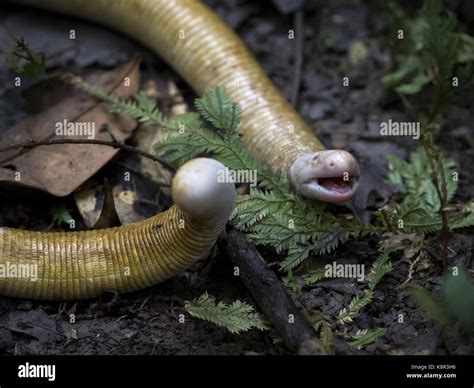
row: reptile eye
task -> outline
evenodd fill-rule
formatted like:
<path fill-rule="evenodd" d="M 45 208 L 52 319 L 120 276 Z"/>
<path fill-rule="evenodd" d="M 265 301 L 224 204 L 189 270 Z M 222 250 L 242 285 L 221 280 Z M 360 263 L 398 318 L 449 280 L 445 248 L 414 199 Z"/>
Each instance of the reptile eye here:
<path fill-rule="evenodd" d="M 312 159 L 314 161 L 318 159 L 319 155 L 320 154 L 316 154 Z"/>

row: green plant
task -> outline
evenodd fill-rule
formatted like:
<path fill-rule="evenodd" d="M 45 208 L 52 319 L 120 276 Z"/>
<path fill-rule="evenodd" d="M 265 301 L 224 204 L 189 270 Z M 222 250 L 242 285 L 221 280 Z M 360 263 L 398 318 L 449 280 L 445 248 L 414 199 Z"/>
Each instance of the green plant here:
<path fill-rule="evenodd" d="M 352 219 L 334 215 L 327 211 L 324 203 L 307 200 L 295 194 L 285 176 L 271 172 L 246 150 L 235 130 L 238 125 L 240 114 L 238 104 L 231 102 L 222 87 L 214 88 L 202 98 L 196 100 L 196 107 L 204 117 L 194 113 L 188 113 L 171 117 L 166 117 L 158 111 L 155 104 L 143 93 L 139 93 L 135 99 L 124 101 L 113 95 L 105 93 L 101 88 L 84 83 L 80 78 L 68 76 L 70 80 L 87 92 L 108 102 L 111 111 L 133 117 L 144 123 L 160 125 L 167 135 L 163 141 L 155 145 L 156 152 L 162 154 L 177 167 L 188 160 L 200 155 L 211 155 L 232 170 L 258 171 L 258 183 L 256 187 L 251 187 L 249 195 L 240 195 L 232 216 L 232 223 L 239 229 L 246 233 L 249 239 L 257 244 L 273 246 L 279 254 L 288 254 L 279 266 L 287 272 L 296 268 L 313 252 L 323 254 L 331 252 L 342 242 L 371 233 L 381 233 L 397 229 L 397 217 L 385 217 L 381 212 L 376 213 L 376 223 L 364 226 Z M 436 202 L 433 198 L 433 188 L 429 174 L 415 173 L 419 171 L 428 171 L 429 160 L 421 154 L 414 154 L 409 162 L 400 161 L 391 157 L 392 168 L 389 178 L 394 183 L 403 182 L 407 187 L 407 198 L 416 199 L 427 212 L 432 210 L 425 201 Z M 422 223 L 410 223 L 411 218 L 407 218 L 407 224 L 412 232 L 426 232 L 426 225 Z M 453 161 L 442 159 L 443 169 L 450 173 L 455 169 Z M 396 215 L 400 216 L 411 215 L 409 200 Z M 470 210 L 468 214 L 460 212 L 453 214 L 453 222 L 470 216 Z M 438 226 L 442 224 L 439 216 L 430 214 L 433 225 Z M 449 192 L 453 193 L 458 185 L 455 181 L 450 181 Z M 426 195 L 421 196 L 417 186 L 425 187 Z"/>
<path fill-rule="evenodd" d="M 414 155 L 423 158 L 427 167 L 425 174 L 429 173 L 432 183 L 424 186 L 429 190 L 421 194 L 432 196 L 429 199 L 432 213 L 437 211 L 441 218 L 441 239 L 443 246 L 444 264 L 445 272 L 448 267 L 448 253 L 449 229 L 458 223 L 450 223 L 447 205 L 455 190 L 456 184 L 451 174 L 454 164 L 446 159 L 434 141 L 443 123 L 443 114 L 444 110 L 455 94 L 466 89 L 473 83 L 472 65 L 474 46 L 474 39 L 464 34 L 455 32 L 456 18 L 452 13 L 443 9 L 441 0 L 426 0 L 417 18 L 411 20 L 398 6 L 392 5 L 392 24 L 403 33 L 403 39 L 397 39 L 397 59 L 398 67 L 395 71 L 383 78 L 382 82 L 396 91 L 408 110 L 421 124 L 421 145 L 423 150 Z M 429 221 L 429 216 L 421 215 L 416 198 L 411 197 L 405 200 L 405 210 L 424 218 L 420 222 L 427 226 L 426 232 L 437 230 L 438 226 L 433 216 Z M 414 100 L 406 97 L 418 93 L 429 85 L 432 90 L 430 103 L 420 107 L 414 107 Z"/>
<path fill-rule="evenodd" d="M 304 285 L 309 286 L 313 285 L 325 278 L 326 270 L 323 268 L 319 268 L 304 275 L 303 278 Z"/>
<path fill-rule="evenodd" d="M 74 220 L 66 206 L 63 204 L 57 204 L 52 206 L 51 211 L 52 218 L 54 223 L 59 226 L 63 224 L 69 226 L 70 226 L 72 221 L 74 221 Z"/>
<path fill-rule="evenodd" d="M 313 254 L 326 254 L 331 252 L 340 244 L 351 238 L 358 238 L 367 234 L 402 233 L 431 233 L 443 228 L 443 215 L 436 212 L 443 210 L 447 215 L 446 202 L 439 196 L 438 187 L 440 180 L 434 181 L 433 176 L 439 169 L 434 168 L 432 155 L 424 149 L 417 150 L 407 162 L 392 158 L 389 180 L 394 183 L 403 183 L 405 187 L 405 197 L 400 204 L 394 204 L 375 213 L 374 223 L 362 226 L 353 219 L 342 216 L 336 216 L 327 211 L 325 204 L 301 198 L 292 190 L 286 178 L 267 169 L 246 150 L 235 130 L 238 126 L 240 115 L 238 104 L 231 102 L 222 87 L 213 88 L 202 98 L 195 101 L 196 108 L 200 114 L 190 113 L 169 118 L 158 111 L 155 104 L 142 92 L 134 99 L 125 102 L 104 92 L 99 88 L 86 84 L 77 77 L 71 78 L 73 82 L 89 93 L 107 101 L 112 112 L 131 116 L 144 123 L 160 125 L 166 133 L 165 139 L 154 147 L 156 151 L 177 167 L 188 160 L 201 155 L 211 155 L 232 170 L 258 171 L 258 185 L 250 188 L 249 195 L 240 195 L 232 215 L 232 224 L 246 234 L 248 239 L 257 244 L 270 246 L 285 258 L 278 265 L 288 274 L 284 278 L 285 284 L 294 291 L 295 296 L 301 296 L 302 286 L 296 275 L 304 261 Z M 382 277 L 393 269 L 388 259 L 393 248 L 387 247 L 373 264 L 372 272 L 368 277 L 368 286 L 362 297 L 355 297 L 348 306 L 339 313 L 338 322 L 343 323 L 350 322 L 372 299 L 374 289 Z M 449 212 L 450 228 L 474 225 L 473 205 L 459 206 Z M 439 156 L 447 198 L 451 198 L 457 187 L 457 181 L 448 179 L 456 169 L 454 162 Z M 217 322 L 226 322 L 228 311 L 221 307 L 213 307 L 205 297 L 201 302 L 206 302 L 202 318 Z M 323 278 L 321 271 L 303 274 L 303 284 L 310 285 Z M 329 343 L 328 326 L 319 333 Z"/>
<path fill-rule="evenodd" d="M 474 40 L 468 35 L 455 31 L 457 21 L 452 13 L 443 9 L 442 0 L 425 0 L 423 7 L 416 18 L 410 19 L 406 13 L 394 3 L 390 3 L 391 13 L 392 36 L 398 37 L 392 40 L 396 54 L 397 69 L 383 78 L 382 82 L 388 87 L 403 95 L 414 95 L 430 85 L 436 89 L 432 105 L 432 112 L 442 110 L 442 106 L 446 104 L 453 95 L 453 76 L 457 76 L 458 87 L 465 88 L 472 82 L 471 66 L 470 62 L 474 57 Z"/>
<path fill-rule="evenodd" d="M 449 273 L 443 279 L 440 298 L 436 298 L 423 288 L 412 288 L 410 292 L 420 306 L 428 314 L 430 318 L 437 322 L 443 329 L 447 330 L 451 329 L 454 322 L 458 322 L 467 333 L 474 334 L 474 283 L 466 269 L 462 268 L 453 267 Z"/>
<path fill-rule="evenodd" d="M 267 330 L 270 328 L 267 324 L 254 309 L 253 307 L 244 302 L 238 300 L 228 305 L 222 302 L 216 303 L 215 297 L 211 296 L 206 292 L 198 298 L 190 302 L 185 302 L 185 309 L 191 316 L 214 323 L 215 324 L 224 327 L 232 333 L 239 333 L 247 331 L 253 328 L 260 330 Z"/>
<path fill-rule="evenodd" d="M 371 271 L 367 278 L 367 287 L 361 297 L 355 296 L 347 307 L 342 309 L 339 313 L 338 318 L 338 322 L 342 324 L 352 322 L 359 312 L 371 302 L 373 298 L 374 290 L 384 276 L 393 270 L 393 266 L 389 260 L 390 255 L 395 249 L 391 247 L 385 247 L 372 265 Z"/>
<path fill-rule="evenodd" d="M 313 316 L 311 320 L 313 322 L 313 326 L 315 330 L 319 330 L 319 338 L 323 347 L 328 353 L 331 352 L 333 346 L 334 338 L 332 330 L 332 326 L 329 317 L 326 316 L 317 312 L 315 315 L 314 311 L 312 315 L 311 313 L 309 317 Z"/>
<path fill-rule="evenodd" d="M 354 340 L 347 342 L 352 346 L 358 349 L 361 349 L 366 346 L 374 342 L 385 334 L 386 329 L 382 328 L 378 328 L 373 330 L 367 330 L 367 329 L 359 331 L 355 336 Z"/>
<path fill-rule="evenodd" d="M 45 57 L 43 53 L 33 52 L 23 38 L 16 38 L 12 36 L 11 37 L 15 42 L 15 47 L 12 51 L 8 52 L 0 50 L 0 55 L 4 55 L 6 65 L 20 75 L 24 75 L 28 78 L 35 78 L 45 72 Z"/>
<path fill-rule="evenodd" d="M 443 223 L 442 218 L 439 214 L 441 207 L 440 197 L 438 195 L 437 188 L 432 178 L 434 174 L 439 174 L 439 171 L 433 170 L 433 165 L 424 148 L 419 148 L 410 155 L 409 161 L 404 161 L 391 155 L 388 156 L 389 167 L 388 179 L 390 183 L 403 185 L 403 200 L 395 207 L 383 213 L 377 211 L 376 215 L 380 220 L 384 219 L 390 229 L 406 233 L 430 233 L 441 230 Z M 448 226 L 452 229 L 473 225 L 473 212 L 472 203 L 459 206 L 452 205 L 446 212 L 449 221 Z M 457 165 L 453 160 L 445 158 L 441 154 L 441 168 L 443 169 L 444 185 L 446 189 L 446 202 L 450 201 L 454 195 L 458 185 L 457 174 Z"/>
<path fill-rule="evenodd" d="M 250 188 L 250 194 L 239 196 L 232 217 L 232 223 L 239 229 L 246 233 L 249 239 L 257 244 L 274 246 L 278 253 L 287 253 L 287 259 L 280 264 L 283 270 L 288 271 L 296 267 L 308 257 L 312 251 L 327 254 L 349 238 L 359 236 L 376 229 L 362 226 L 353 220 L 335 216 L 325 210 L 325 204 L 306 200 L 295 194 L 285 177 L 272 172 L 265 167 L 246 150 L 235 130 L 240 118 L 240 110 L 237 104 L 230 101 L 222 87 L 215 88 L 202 98 L 196 100 L 196 107 L 203 117 L 195 113 L 189 113 L 168 118 L 158 111 L 152 101 L 141 92 L 135 100 L 123 101 L 113 95 L 108 94 L 98 87 L 86 84 L 78 77 L 69 76 L 70 80 L 87 92 L 108 102 L 111 111 L 133 117 L 144 123 L 151 123 L 159 125 L 165 130 L 166 136 L 164 140 L 155 146 L 156 152 L 166 157 L 176 167 L 197 156 L 209 155 L 215 158 L 232 170 L 256 171 L 258 175 L 258 186 Z"/>

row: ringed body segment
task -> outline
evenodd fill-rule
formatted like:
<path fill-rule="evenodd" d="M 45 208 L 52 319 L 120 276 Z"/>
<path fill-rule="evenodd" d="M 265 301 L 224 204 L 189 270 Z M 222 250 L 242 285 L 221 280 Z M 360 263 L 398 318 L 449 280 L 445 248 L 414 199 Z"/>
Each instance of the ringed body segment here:
<path fill-rule="evenodd" d="M 231 183 L 218 183 L 217 172 L 225 168 L 222 164 L 212 159 L 198 158 L 187 163 L 179 169 L 173 180 L 172 188 L 175 205 L 166 211 L 141 222 L 114 228 L 88 231 L 51 233 L 35 232 L 0 227 L 0 295 L 41 300 L 71 300 L 97 297 L 107 290 L 113 290 L 124 293 L 142 289 L 170 278 L 190 267 L 193 263 L 206 256 L 227 223 L 235 201 L 235 185 Z"/>

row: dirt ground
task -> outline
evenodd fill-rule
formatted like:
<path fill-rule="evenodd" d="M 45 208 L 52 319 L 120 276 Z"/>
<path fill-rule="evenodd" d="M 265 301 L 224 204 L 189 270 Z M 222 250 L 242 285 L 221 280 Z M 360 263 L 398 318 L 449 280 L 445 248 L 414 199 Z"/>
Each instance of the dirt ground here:
<path fill-rule="evenodd" d="M 221 300 L 245 299 L 253 304 L 251 297 L 239 280 L 232 276 L 232 265 L 218 253 L 213 260 L 207 260 L 166 282 L 142 291 L 120 296 L 109 293 L 98 300 L 63 303 L 40 302 L 0 297 L 0 354 L 141 354 L 283 354 L 286 350 L 274 343 L 271 335 L 257 331 L 234 335 L 219 327 L 187 316 L 184 324 L 178 321 L 179 314 L 184 313 L 183 304 L 207 291 Z M 390 70 L 393 59 L 386 43 L 388 17 L 386 8 L 373 1 L 337 1 L 313 2 L 305 8 L 305 38 L 302 75 L 297 107 L 302 116 L 311 124 L 325 145 L 349 149 L 356 154 L 364 167 L 382 175 L 385 170 L 385 154 L 392 153 L 405 158 L 416 142 L 381 138 L 378 134 L 378 123 L 389 118 L 404 120 L 403 105 L 382 86 L 379 79 Z M 74 71 L 93 68 L 108 69 L 115 67 L 137 51 L 142 55 L 142 81 L 168 78 L 175 81 L 188 102 L 193 100 L 194 94 L 184 82 L 158 58 L 134 42 L 118 34 L 84 22 L 74 21 L 74 25 L 85 37 L 79 43 L 79 52 L 61 46 L 60 31 L 71 24 L 71 20 L 57 15 L 10 7 L 0 8 L 0 23 L 22 34 L 35 49 L 56 54 L 51 71 L 62 69 Z M 399 262 L 376 289 L 374 301 L 351 323 L 334 333 L 343 338 L 346 332 L 353 333 L 360 329 L 387 328 L 386 334 L 364 350 L 370 354 L 473 354 L 474 342 L 461 336 L 445 338 L 437 326 L 428 319 L 401 285 L 408 276 L 409 262 Z M 294 50 L 287 42 L 288 29 L 293 28 L 293 15 L 283 15 L 267 1 L 258 2 L 232 0 L 224 2 L 207 1 L 238 33 L 286 97 L 292 95 Z M 455 202 L 468 202 L 474 191 L 474 177 L 471 167 L 474 163 L 472 132 L 473 113 L 472 94 L 456 101 L 448 110 L 448 127 L 438 140 L 447 154 L 461 164 L 459 187 Z M 0 190 L 0 225 L 45 231 L 52 224 L 49 210 L 57 199 L 35 192 L 21 192 L 4 189 Z M 356 295 L 361 295 L 363 286 L 346 279 L 335 279 L 304 288 L 303 299 L 307 305 L 333 318 Z M 435 293 L 439 290 L 442 274 L 441 246 L 436 235 L 431 235 L 427 247 L 430 256 L 423 259 L 426 265 L 414 272 L 411 284 L 420 285 Z M 377 241 L 371 236 L 342 245 L 334 254 L 319 260 L 346 263 L 364 263 L 368 268 L 376 255 Z M 0 102 L 0 134 L 35 108 L 21 91 L 12 89 L 3 93 Z M 474 269 L 472 257 L 473 231 L 464 230 L 454 233 L 451 239 L 452 261 Z M 348 59 L 351 43 L 361 41 L 368 48 L 366 58 L 356 65 Z M 116 164 L 123 156 L 114 159 L 102 174 L 117 174 Z M 350 76 L 352 88 L 342 87 L 342 76 Z M 263 249 L 266 260 L 277 261 L 276 254 Z M 156 205 L 142 208 L 144 214 L 154 214 Z M 11 74 L 0 72 L 0 80 L 3 84 Z M 146 179 L 138 175 L 133 178 L 146 186 Z M 77 317 L 74 325 L 68 322 L 72 312 Z M 373 207 L 386 198 L 373 199 Z M 404 314 L 404 323 L 397 322 L 400 313 Z M 72 200 L 68 199 L 70 207 L 74 208 Z"/>

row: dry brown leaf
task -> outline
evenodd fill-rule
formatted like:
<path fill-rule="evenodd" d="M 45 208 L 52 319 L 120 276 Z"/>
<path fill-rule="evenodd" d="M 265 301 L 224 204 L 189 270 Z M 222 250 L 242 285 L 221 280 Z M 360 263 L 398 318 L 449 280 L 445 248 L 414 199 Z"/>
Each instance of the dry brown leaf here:
<path fill-rule="evenodd" d="M 41 190 L 59 197 L 68 195 L 105 165 L 119 151 L 110 147 L 95 145 L 62 144 L 38 147 L 20 152 L 16 151 L 0 154 L 0 185 L 9 184 L 24 186 Z M 87 122 L 94 123 L 96 132 L 95 139 L 104 140 L 110 140 L 110 134 L 105 130 L 100 131 L 106 124 L 118 141 L 124 141 L 131 136 L 133 130 L 136 126 L 136 122 L 130 118 L 110 114 L 104 104 L 98 104 L 95 99 L 75 93 L 41 113 L 27 118 L 8 130 L 0 139 L 0 147 L 29 140 L 37 140 L 56 139 L 61 138 L 55 135 L 55 123 L 66 121 L 71 122 Z M 122 98 L 129 98 L 137 93 L 140 85 L 139 58 L 135 55 L 126 63 L 111 71 L 89 76 L 86 81 L 95 84 L 100 85 L 108 91 L 113 92 Z M 68 136 L 69 139 L 80 138 L 84 139 L 84 136 Z M 129 77 L 129 83 L 124 83 L 125 77 Z"/>
<path fill-rule="evenodd" d="M 105 195 L 104 194 L 104 187 L 95 179 L 90 179 L 83 185 L 74 192 L 74 198 L 78 209 L 87 227 L 90 228 L 95 225 L 99 218 L 103 207 Z"/>
<path fill-rule="evenodd" d="M 146 158 L 140 157 L 136 158 L 131 155 L 123 155 L 124 159 L 123 171 L 118 175 L 109 176 L 113 184 L 114 206 L 122 225 L 137 222 L 155 213 L 149 211 L 155 208 L 156 212 L 162 210 L 157 196 L 160 189 L 166 195 L 170 194 L 169 187 L 162 187 L 170 184 L 172 174 L 159 164 Z M 160 109 L 171 114 L 185 113 L 188 109 L 183 97 L 174 83 L 168 80 L 168 76 L 164 75 L 154 80 L 145 81 L 142 89 L 148 97 L 160 102 Z M 77 207 L 84 221 L 89 228 L 94 227 L 104 206 L 104 200 L 103 185 L 99 179 L 91 179 L 75 191 L 74 195 Z M 159 126 L 147 124 L 138 126 L 133 135 L 132 142 L 140 149 L 153 153 L 153 145 L 162 139 L 164 133 Z M 123 178 L 125 173 L 130 177 L 128 182 Z M 149 181 L 144 184 L 143 179 Z"/>
<path fill-rule="evenodd" d="M 121 225 L 118 215 L 115 208 L 115 204 L 113 191 L 108 179 L 104 179 L 104 197 L 102 210 L 98 219 L 96 223 L 94 224 L 93 229 L 100 229 L 113 227 Z"/>
<path fill-rule="evenodd" d="M 417 234 L 409 234 L 399 233 L 395 234 L 391 233 L 385 233 L 383 236 L 384 245 L 396 247 L 403 250 L 403 259 L 407 260 L 412 258 L 420 252 L 423 247 L 424 243 L 424 236 Z"/>
<path fill-rule="evenodd" d="M 104 186 L 99 179 L 95 177 L 89 180 L 74 192 L 74 198 L 78 209 L 84 221 L 88 228 L 97 228 L 99 220 L 104 211 L 111 211 L 112 207 L 118 218 L 120 224 L 124 225 L 140 221 L 163 210 L 159 203 L 158 198 L 159 189 L 156 184 L 144 177 L 142 178 L 134 173 L 124 170 L 125 173 L 130 174 L 130 180 L 125 180 L 123 174 L 117 170 L 110 175 L 112 189 L 111 192 L 113 198 L 109 199 L 109 205 L 105 204 L 105 191 Z M 105 225 L 101 225 L 101 227 L 111 226 L 109 220 Z M 138 159 L 136 162 L 138 166 Z"/>

